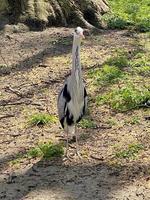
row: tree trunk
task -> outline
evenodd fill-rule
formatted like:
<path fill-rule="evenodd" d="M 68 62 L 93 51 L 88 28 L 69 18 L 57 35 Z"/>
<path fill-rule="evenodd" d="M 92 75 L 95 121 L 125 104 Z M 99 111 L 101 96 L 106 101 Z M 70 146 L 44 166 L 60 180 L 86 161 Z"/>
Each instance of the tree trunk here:
<path fill-rule="evenodd" d="M 56 26 L 79 25 L 88 28 L 93 28 L 95 27 L 100 28 L 104 25 L 101 18 L 104 13 L 108 12 L 109 9 L 108 4 L 106 0 L 7 0 L 11 9 L 11 21 L 14 23 L 22 22 L 27 24 L 28 25 L 33 29 L 43 29 L 47 26 Z"/>

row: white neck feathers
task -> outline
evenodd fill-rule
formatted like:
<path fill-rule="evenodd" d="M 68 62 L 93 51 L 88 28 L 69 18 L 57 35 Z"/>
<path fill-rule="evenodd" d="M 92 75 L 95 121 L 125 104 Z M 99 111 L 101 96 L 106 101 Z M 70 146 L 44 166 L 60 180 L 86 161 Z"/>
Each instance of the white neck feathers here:
<path fill-rule="evenodd" d="M 72 73 L 75 73 L 77 69 L 79 72 L 81 72 L 81 68 L 80 57 L 80 46 L 81 42 L 79 38 L 77 38 L 74 36 L 73 44 L 72 55 Z"/>

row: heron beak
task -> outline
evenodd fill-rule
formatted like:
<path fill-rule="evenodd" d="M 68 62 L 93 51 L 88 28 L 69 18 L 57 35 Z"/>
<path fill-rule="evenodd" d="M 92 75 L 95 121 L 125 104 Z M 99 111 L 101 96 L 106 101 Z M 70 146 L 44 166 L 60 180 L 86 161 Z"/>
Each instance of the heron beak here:
<path fill-rule="evenodd" d="M 85 39 L 85 37 L 83 33 L 80 33 L 81 38 L 84 39 Z"/>

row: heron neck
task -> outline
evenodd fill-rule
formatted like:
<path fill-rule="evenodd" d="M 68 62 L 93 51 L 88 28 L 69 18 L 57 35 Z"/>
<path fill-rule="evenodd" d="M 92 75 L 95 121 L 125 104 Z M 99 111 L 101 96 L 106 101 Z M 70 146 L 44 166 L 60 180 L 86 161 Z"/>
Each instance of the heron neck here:
<path fill-rule="evenodd" d="M 78 73 L 81 74 L 81 70 L 80 55 L 80 46 L 81 42 L 80 39 L 74 37 L 73 43 L 72 54 L 72 73 L 75 73 L 78 69 Z"/>

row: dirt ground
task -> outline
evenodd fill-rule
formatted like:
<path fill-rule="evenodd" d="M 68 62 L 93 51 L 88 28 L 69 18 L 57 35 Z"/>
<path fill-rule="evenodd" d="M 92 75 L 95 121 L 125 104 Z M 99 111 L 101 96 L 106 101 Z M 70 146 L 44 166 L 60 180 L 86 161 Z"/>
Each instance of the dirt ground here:
<path fill-rule="evenodd" d="M 78 128 L 80 150 L 83 156 L 83 161 L 79 160 L 78 157 L 74 156 L 72 162 L 68 161 L 65 162 L 61 159 L 45 160 L 38 158 L 23 158 L 18 161 L 18 154 L 24 155 L 26 151 L 40 142 L 51 140 L 58 143 L 59 137 L 62 132 L 59 122 L 41 127 L 28 125 L 28 120 L 31 115 L 38 112 L 47 112 L 57 116 L 56 103 L 58 93 L 66 77 L 70 71 L 71 61 L 72 29 L 62 28 L 53 28 L 40 32 L 13 33 L 7 32 L 1 32 L 0 37 L 0 48 L 1 52 L 0 61 L 1 66 L 0 69 L 0 199 L 11 200 L 87 200 L 150 200 L 150 128 L 149 121 L 145 120 L 145 116 L 150 112 L 146 109 L 141 109 L 126 113 L 115 113 L 105 106 L 95 106 L 94 102 L 89 102 L 90 115 L 97 125 L 97 128 Z M 116 48 L 123 48 L 131 51 L 135 48 L 136 38 L 124 31 L 104 31 L 94 34 L 89 33 L 82 45 L 81 52 L 81 60 L 84 77 L 89 95 L 91 98 L 94 94 L 87 75 L 89 69 L 101 64 L 111 55 Z M 136 142 L 143 143 L 144 147 L 135 159 L 123 159 L 115 158 L 114 153 L 116 147 L 122 149 L 123 147 Z M 138 124 L 124 123 L 135 115 L 139 116 L 140 120 Z M 110 119 L 112 119 L 116 122 L 110 123 Z"/>

